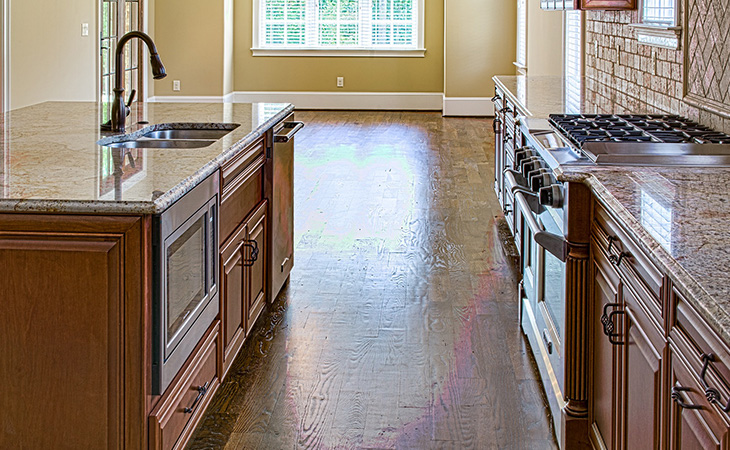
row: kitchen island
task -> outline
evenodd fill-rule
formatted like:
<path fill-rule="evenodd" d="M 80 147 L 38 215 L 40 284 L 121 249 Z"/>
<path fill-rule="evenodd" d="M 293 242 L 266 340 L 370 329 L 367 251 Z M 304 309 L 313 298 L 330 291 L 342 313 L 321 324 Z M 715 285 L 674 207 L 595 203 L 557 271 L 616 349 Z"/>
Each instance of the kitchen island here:
<path fill-rule="evenodd" d="M 139 104 L 128 119 L 127 135 L 100 132 L 100 110 L 94 103 L 46 103 L 11 111 L 2 117 L 2 169 L 0 173 L 0 300 L 0 379 L 8 389 L 0 403 L 0 448 L 178 448 L 184 445 L 266 301 L 271 296 L 268 273 L 270 202 L 275 182 L 270 161 L 274 145 L 274 128 L 292 114 L 292 104 Z M 215 243 L 212 267 L 224 269 L 223 252 L 231 260 L 232 239 L 242 239 L 257 252 L 240 252 L 243 263 L 222 274 L 212 290 L 217 313 L 168 387 L 156 393 L 152 379 L 155 330 L 155 311 L 158 268 L 154 255 L 156 219 L 182 201 L 205 182 L 212 183 L 214 212 L 219 217 L 209 234 Z M 224 130 L 225 135 L 197 148 L 146 148 L 144 144 L 118 144 L 152 132 L 180 129 Z"/>
<path fill-rule="evenodd" d="M 552 171 L 557 180 L 568 186 L 581 185 L 590 193 L 591 200 L 581 207 L 583 214 L 577 218 L 588 238 L 583 244 L 587 268 L 580 276 L 568 275 L 565 341 L 583 343 L 573 347 L 558 347 L 564 362 L 565 383 L 558 388 L 549 379 L 549 352 L 540 337 L 530 339 L 550 402 L 561 410 L 554 419 L 563 448 L 727 448 L 730 419 L 726 412 L 729 396 L 730 304 L 727 299 L 730 282 L 727 224 L 730 213 L 725 187 L 730 179 L 730 169 L 717 167 L 625 167 L 584 164 L 559 166 Z M 514 113 L 512 139 L 497 145 L 506 161 L 527 141 L 520 135 L 520 122 L 547 118 L 548 114 L 583 113 L 606 114 L 627 113 L 632 114 L 663 113 L 645 105 L 593 104 L 581 95 L 580 81 L 551 77 L 495 77 L 499 97 L 506 102 L 507 113 Z M 520 217 L 509 209 L 506 215 L 520 240 Z M 566 199 L 566 210 L 571 210 L 571 198 Z"/>

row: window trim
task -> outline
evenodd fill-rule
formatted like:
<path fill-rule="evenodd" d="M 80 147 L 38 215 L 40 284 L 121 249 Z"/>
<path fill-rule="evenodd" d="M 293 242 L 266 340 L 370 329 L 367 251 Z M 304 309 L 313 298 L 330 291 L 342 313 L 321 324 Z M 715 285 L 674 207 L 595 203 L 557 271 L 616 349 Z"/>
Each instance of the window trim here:
<path fill-rule="evenodd" d="M 681 34 L 682 28 L 680 25 L 680 2 L 677 0 L 673 0 L 674 4 L 674 23 L 670 26 L 664 24 L 648 21 L 647 23 L 644 18 L 644 0 L 641 0 L 639 12 L 640 23 L 629 24 L 629 27 L 634 29 L 639 44 L 671 49 L 675 50 L 680 48 L 681 44 Z"/>
<path fill-rule="evenodd" d="M 414 0 L 414 6 L 418 7 L 418 25 L 417 42 L 415 48 L 405 47 L 393 47 L 389 48 L 381 47 L 370 48 L 366 47 L 346 48 L 341 47 L 325 48 L 306 48 L 266 47 L 261 45 L 259 33 L 260 27 L 260 3 L 266 0 L 253 0 L 252 41 L 251 51 L 253 56 L 268 57 L 274 56 L 285 57 L 412 57 L 425 57 L 426 50 L 425 45 L 425 0 Z"/>

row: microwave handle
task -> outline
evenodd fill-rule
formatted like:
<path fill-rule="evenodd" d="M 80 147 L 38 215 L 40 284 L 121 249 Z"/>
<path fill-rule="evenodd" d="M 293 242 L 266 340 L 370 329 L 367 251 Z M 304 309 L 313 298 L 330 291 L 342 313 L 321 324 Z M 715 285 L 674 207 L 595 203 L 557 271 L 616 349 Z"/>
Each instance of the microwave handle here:
<path fill-rule="evenodd" d="M 523 191 L 516 190 L 514 196 L 516 203 L 533 235 L 535 241 L 542 247 L 561 261 L 566 263 L 567 257 L 567 242 L 563 236 L 545 231 L 536 220 Z"/>

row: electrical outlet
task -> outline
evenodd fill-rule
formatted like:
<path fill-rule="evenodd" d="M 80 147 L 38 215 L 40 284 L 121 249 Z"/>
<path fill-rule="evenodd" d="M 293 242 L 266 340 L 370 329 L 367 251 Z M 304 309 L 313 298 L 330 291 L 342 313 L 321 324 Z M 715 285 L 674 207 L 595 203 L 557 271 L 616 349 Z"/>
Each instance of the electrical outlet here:
<path fill-rule="evenodd" d="M 344 77 L 337 77 L 337 87 L 340 88 L 344 87 Z"/>
<path fill-rule="evenodd" d="M 181 87 L 180 86 L 180 80 L 173 80 L 173 91 L 180 91 Z"/>
<path fill-rule="evenodd" d="M 89 24 L 87 23 L 82 23 L 82 28 L 81 35 L 84 36 L 84 37 L 89 35 Z"/>

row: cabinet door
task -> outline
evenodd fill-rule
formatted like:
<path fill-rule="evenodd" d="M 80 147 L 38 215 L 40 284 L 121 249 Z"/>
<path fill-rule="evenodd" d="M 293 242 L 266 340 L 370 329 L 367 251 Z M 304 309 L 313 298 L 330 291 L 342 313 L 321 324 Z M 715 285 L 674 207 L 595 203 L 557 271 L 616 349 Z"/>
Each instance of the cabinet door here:
<path fill-rule="evenodd" d="M 247 237 L 247 230 L 246 225 L 242 224 L 234 232 L 222 249 L 220 265 L 221 271 L 220 308 L 223 328 L 222 332 L 223 340 L 223 374 L 227 373 L 233 360 L 241 347 L 245 338 L 245 307 L 248 273 L 244 264 L 244 244 Z"/>
<path fill-rule="evenodd" d="M 250 267 L 248 266 L 250 277 L 246 308 L 246 334 L 249 333 L 265 304 L 267 280 L 266 277 L 266 267 L 268 267 L 268 257 L 266 245 L 267 221 L 267 210 L 268 204 L 265 200 L 253 214 L 246 223 L 248 232 L 247 241 L 248 245 L 245 246 L 246 258 Z"/>
<path fill-rule="evenodd" d="M 625 306 L 625 339 L 623 349 L 623 389 L 621 431 L 623 439 L 623 448 L 634 449 L 659 449 L 661 432 L 662 354 L 664 350 L 663 339 L 659 330 L 653 326 L 648 314 L 637 301 L 634 292 L 622 284 L 622 293 Z"/>
<path fill-rule="evenodd" d="M 609 338 L 606 334 L 606 330 L 601 319 L 605 310 L 607 319 L 613 311 L 621 310 L 619 294 L 620 284 L 616 273 L 597 247 L 593 245 L 592 251 L 594 255 L 593 300 L 592 328 L 591 393 L 590 407 L 591 439 L 595 448 L 602 448 L 613 449 L 617 448 L 617 442 L 615 430 L 617 422 L 615 411 L 617 411 L 617 395 L 620 367 L 621 345 L 617 344 L 616 337 Z M 619 334 L 618 314 L 611 318 L 616 328 L 612 334 Z"/>
<path fill-rule="evenodd" d="M 135 217 L 49 216 L 0 215 L 0 381 L 5 388 L 0 398 L 0 448 L 102 448 L 109 449 L 140 448 L 144 442 L 144 351 L 145 295 L 150 285 L 143 267 L 148 222 Z"/>
<path fill-rule="evenodd" d="M 704 391 L 699 385 L 697 378 L 681 356 L 673 348 L 670 353 L 671 375 L 670 392 L 666 393 L 671 397 L 669 428 L 670 429 L 669 446 L 672 450 L 728 449 L 728 425 L 722 421 L 719 414 L 705 398 Z"/>

